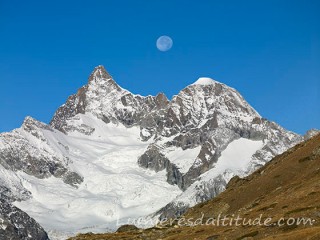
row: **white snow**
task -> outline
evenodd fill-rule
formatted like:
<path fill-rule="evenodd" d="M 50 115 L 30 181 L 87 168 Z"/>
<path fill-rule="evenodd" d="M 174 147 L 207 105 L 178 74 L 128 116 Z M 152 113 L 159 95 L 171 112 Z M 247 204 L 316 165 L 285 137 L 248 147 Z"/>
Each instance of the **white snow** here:
<path fill-rule="evenodd" d="M 151 134 L 147 129 L 143 128 L 141 131 L 141 134 L 145 137 L 150 137 L 151 135 Z"/>
<path fill-rule="evenodd" d="M 263 141 L 256 141 L 244 138 L 239 138 L 241 139 L 237 139 L 230 143 L 224 151 L 222 151 L 221 155 L 214 167 L 202 175 L 201 174 L 201 179 L 211 179 L 226 171 L 230 171 L 236 174 L 236 175 L 241 174 L 248 169 L 247 167 L 252 159 L 252 155 L 258 150 L 262 148 L 264 144 Z"/>
<path fill-rule="evenodd" d="M 116 221 L 148 215 L 160 209 L 182 192 L 179 188 L 167 183 L 165 170 L 157 173 L 153 171 L 144 169 L 138 166 L 137 159 L 146 149 L 149 143 L 139 141 L 139 127 L 127 128 L 121 125 L 107 124 L 91 115 L 79 115 L 71 124 L 76 125 L 85 124 L 96 129 L 92 135 L 88 136 L 76 131 L 72 132 L 67 136 L 59 132 L 53 132 L 46 130 L 42 130 L 51 147 L 60 154 L 67 155 L 70 159 L 70 168 L 84 177 L 84 182 L 76 189 L 64 183 L 61 179 L 53 177 L 46 179 L 40 179 L 21 172 L 17 173 L 24 187 L 32 193 L 32 198 L 26 201 L 13 203 L 39 222 L 49 234 L 50 239 L 62 239 L 80 232 L 100 232 L 113 231 L 118 227 Z"/>
<path fill-rule="evenodd" d="M 4 148 L 5 146 L 0 137 L 0 148 Z"/>
<path fill-rule="evenodd" d="M 173 148 L 171 149 L 165 154 L 168 159 L 178 167 L 180 172 L 184 174 L 185 172 L 186 174 L 195 161 L 200 151 L 201 147 L 202 146 L 198 146 L 198 147 L 192 149 L 188 149 L 184 150 L 181 148 Z"/>
<path fill-rule="evenodd" d="M 6 230 L 7 226 L 8 225 L 3 224 L 4 221 L 1 217 L 0 220 L 0 227 L 2 230 Z"/>
<path fill-rule="evenodd" d="M 22 197 L 23 192 L 20 190 L 24 188 L 23 187 L 19 177 L 16 173 L 7 169 L 5 169 L 1 164 L 0 166 L 0 186 L 4 186 L 11 190 L 16 196 Z"/>
<path fill-rule="evenodd" d="M 264 145 L 262 141 L 255 141 L 243 138 L 240 138 L 230 143 L 227 147 L 222 153 L 215 166 L 206 172 L 199 176 L 199 180 L 196 181 L 173 201 L 174 203 L 185 204 L 191 207 L 198 203 L 196 196 L 199 192 L 197 189 L 201 189 L 205 186 L 213 186 L 216 179 L 220 179 L 226 182 L 228 182 L 233 176 L 238 175 L 243 176 L 247 173 L 248 167 L 247 167 L 250 163 L 253 155 L 257 150 L 261 149 Z"/>
<path fill-rule="evenodd" d="M 200 77 L 197 81 L 192 84 L 193 85 L 211 85 L 215 84 L 216 81 L 211 78 L 205 77 Z"/>

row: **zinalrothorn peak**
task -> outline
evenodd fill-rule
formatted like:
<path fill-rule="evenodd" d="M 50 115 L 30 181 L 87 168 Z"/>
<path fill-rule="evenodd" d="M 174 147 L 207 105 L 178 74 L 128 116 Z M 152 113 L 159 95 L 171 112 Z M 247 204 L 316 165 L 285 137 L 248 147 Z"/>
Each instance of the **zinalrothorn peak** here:
<path fill-rule="evenodd" d="M 51 238 L 75 234 L 82 229 L 93 231 L 115 230 L 118 219 L 126 220 L 132 218 L 149 215 L 162 218 L 177 216 L 196 204 L 212 198 L 225 189 L 227 183 L 235 175 L 245 176 L 266 163 L 273 157 L 283 152 L 303 139 L 300 135 L 288 131 L 277 124 L 262 118 L 236 90 L 226 85 L 207 78 L 202 78 L 180 91 L 170 102 L 162 92 L 156 96 L 142 96 L 133 94 L 119 86 L 103 66 L 97 66 L 90 75 L 88 83 L 68 98 L 66 102 L 56 111 L 49 125 L 28 117 L 21 128 L 0 135 L 0 194 L 33 217 L 48 231 Z"/>

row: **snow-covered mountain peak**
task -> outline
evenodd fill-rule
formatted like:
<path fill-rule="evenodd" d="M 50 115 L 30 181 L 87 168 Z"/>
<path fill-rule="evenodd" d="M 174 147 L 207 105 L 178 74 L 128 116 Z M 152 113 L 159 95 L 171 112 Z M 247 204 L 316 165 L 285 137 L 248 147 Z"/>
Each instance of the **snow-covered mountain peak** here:
<path fill-rule="evenodd" d="M 230 122 L 231 119 L 235 118 L 239 118 L 247 122 L 251 122 L 255 117 L 260 118 L 260 116 L 245 100 L 237 90 L 224 84 L 210 78 L 205 77 L 201 77 L 194 83 L 188 86 L 181 91 L 173 98 L 172 103 L 173 105 L 177 104 L 179 109 L 183 109 L 182 115 L 187 115 L 189 114 L 198 116 L 194 118 L 198 122 L 216 115 L 223 116 L 224 121 Z"/>
<path fill-rule="evenodd" d="M 102 65 L 98 65 L 93 71 L 88 79 L 88 83 L 79 89 L 76 94 L 71 95 L 67 100 L 56 112 L 53 118 L 50 123 L 51 126 L 63 132 L 67 132 L 66 121 L 71 118 L 80 113 L 83 114 L 87 113 L 91 113 L 107 122 L 113 121 L 114 116 L 112 108 L 115 108 L 116 103 L 119 103 L 121 98 L 126 95 L 130 95 L 130 92 L 122 88 L 115 82 L 111 76 L 105 69 Z"/>
<path fill-rule="evenodd" d="M 226 92 L 232 93 L 233 92 L 238 94 L 239 95 L 240 95 L 238 91 L 235 89 L 223 83 L 209 77 L 200 77 L 193 83 L 187 86 L 185 89 L 190 89 L 190 88 L 198 90 L 200 90 L 202 93 L 204 88 L 205 89 L 204 92 L 213 91 L 214 95 L 220 95 L 222 92 L 222 94 Z"/>
<path fill-rule="evenodd" d="M 89 78 L 89 82 L 92 81 L 94 81 L 98 79 L 106 79 L 104 80 L 112 79 L 111 75 L 108 73 L 104 67 L 105 66 L 100 65 L 96 67 L 95 68 L 92 72 Z"/>
<path fill-rule="evenodd" d="M 191 85 L 212 85 L 218 82 L 212 79 L 213 78 L 205 77 L 201 77 Z"/>
<path fill-rule="evenodd" d="M 119 92 L 124 91 L 113 79 L 112 77 L 101 64 L 93 70 L 88 80 L 88 84 L 84 86 L 85 90 L 94 91 L 98 92 L 101 94 L 105 94 L 111 91 L 117 91 Z"/>

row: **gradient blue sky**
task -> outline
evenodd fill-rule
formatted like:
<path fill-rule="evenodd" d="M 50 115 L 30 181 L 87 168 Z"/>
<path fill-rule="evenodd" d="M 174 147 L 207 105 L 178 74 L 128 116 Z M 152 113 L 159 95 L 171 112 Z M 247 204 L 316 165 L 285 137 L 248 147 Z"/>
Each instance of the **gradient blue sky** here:
<path fill-rule="evenodd" d="M 320 71 L 320 0 L 288 0 L 216 1 L 212 0 L 182 1 L 168 0 L 60 1 L 34 1 L 0 0 L 0 78 L 1 82 L 0 95 L 0 132 L 11 130 L 20 126 L 25 116 L 29 115 L 48 124 L 56 109 L 65 102 L 66 98 L 87 82 L 87 78 L 95 66 L 103 64 L 119 85 L 135 93 L 145 95 L 163 92 L 170 98 L 180 90 L 193 82 L 200 76 L 208 76 L 236 88 L 255 109 L 264 117 L 277 122 L 284 127 L 295 132 L 302 133 L 311 128 L 320 128 L 320 100 L 319 93 Z M 160 52 L 155 45 L 156 39 L 162 35 L 172 36 L 174 47 L 168 52 Z"/>

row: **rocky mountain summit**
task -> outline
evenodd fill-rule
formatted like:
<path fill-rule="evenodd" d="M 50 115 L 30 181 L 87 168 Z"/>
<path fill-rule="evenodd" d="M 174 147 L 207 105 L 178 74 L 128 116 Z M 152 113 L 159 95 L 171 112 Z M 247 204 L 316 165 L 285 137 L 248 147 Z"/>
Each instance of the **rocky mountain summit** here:
<path fill-rule="evenodd" d="M 27 117 L 21 127 L 10 132 L 0 134 L 0 190 L 3 196 L 27 212 L 52 233 L 63 232 L 70 234 L 85 228 L 95 231 L 101 227 L 115 229 L 115 220 L 148 215 L 161 218 L 180 215 L 193 205 L 212 198 L 225 189 L 230 179 L 236 175 L 245 176 L 262 166 L 274 157 L 301 141 L 303 137 L 286 130 L 277 124 L 261 117 L 244 99 L 235 89 L 209 78 L 200 78 L 195 82 L 182 90 L 170 100 L 162 92 L 155 96 L 142 96 L 134 94 L 120 87 L 102 66 L 97 66 L 89 77 L 88 83 L 68 98 L 66 102 L 55 113 L 49 125 Z M 77 219 L 84 219 L 90 215 L 98 216 L 94 227 L 90 219 L 84 220 L 66 230 L 64 224 L 58 225 L 51 223 L 61 220 L 60 215 L 64 214 L 64 221 L 71 221 L 80 206 L 85 209 Z M 47 201 L 46 196 L 50 191 L 59 203 Z M 88 209 L 89 204 L 96 204 L 97 209 Z M 28 208 L 26 203 L 34 204 L 34 208 Z M 151 207 L 143 210 L 144 203 Z M 130 211 L 121 210 L 130 208 Z"/>

